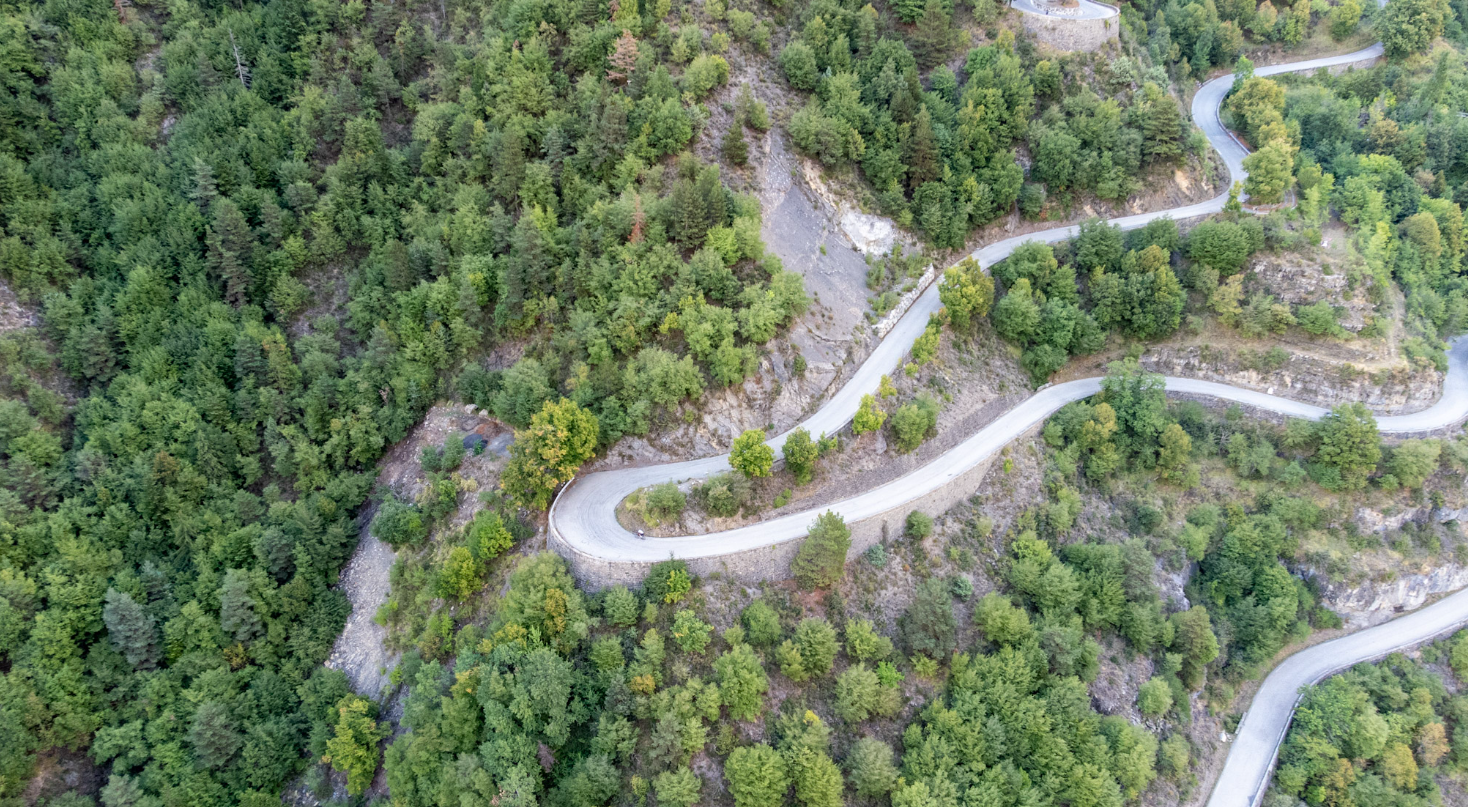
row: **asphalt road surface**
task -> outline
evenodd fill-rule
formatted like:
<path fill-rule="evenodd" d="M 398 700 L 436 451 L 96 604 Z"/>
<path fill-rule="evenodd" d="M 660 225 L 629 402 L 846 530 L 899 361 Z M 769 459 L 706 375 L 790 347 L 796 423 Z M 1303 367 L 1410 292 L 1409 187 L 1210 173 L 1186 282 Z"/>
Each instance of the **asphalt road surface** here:
<path fill-rule="evenodd" d="M 595 473 L 576 480 L 561 492 L 549 513 L 549 529 L 576 550 L 605 560 L 635 562 L 714 557 L 802 538 L 820 511 L 835 510 L 850 523 L 871 517 L 918 499 L 987 459 L 1067 403 L 1096 394 L 1101 378 L 1092 378 L 1046 387 L 932 462 L 900 478 L 834 504 L 719 533 L 641 540 L 617 524 L 616 504 L 637 489 L 659 483 L 703 478 L 729 469 L 728 454 L 678 463 Z M 1267 677 L 1241 724 L 1208 807 L 1254 807 L 1267 786 L 1273 762 L 1302 687 L 1346 667 L 1428 639 L 1468 621 L 1467 590 L 1397 620 L 1303 651 L 1288 659 Z M 922 295 L 842 388 L 800 426 L 814 435 L 835 433 L 853 419 L 862 395 L 875 392 L 881 376 L 893 373 L 940 304 L 936 282 Z M 1442 399 L 1422 412 L 1377 419 L 1382 433 L 1406 434 L 1429 432 L 1457 424 L 1468 417 L 1468 338 L 1451 346 Z M 1245 179 L 1242 161 L 1248 152 L 1221 125 L 1218 108 L 1231 86 L 1232 75 L 1206 83 L 1193 98 L 1193 119 L 1223 158 L 1234 183 Z M 1212 396 L 1293 417 L 1315 419 L 1326 413 L 1322 408 L 1254 391 L 1202 380 L 1167 377 L 1168 392 Z M 1067 226 L 1011 238 L 982 247 L 971 254 L 985 268 L 1007 257 L 1017 245 L 1029 241 L 1056 242 L 1073 237 L 1078 227 Z M 1193 205 L 1110 220 L 1122 229 L 1134 229 L 1159 218 L 1189 219 L 1221 211 L 1227 194 Z M 1264 76 L 1349 64 L 1382 54 L 1380 43 L 1358 52 L 1294 63 L 1256 68 L 1255 75 Z M 788 432 L 768 441 L 778 454 Z"/>
<path fill-rule="evenodd" d="M 703 535 L 640 539 L 617 524 L 615 508 L 623 498 L 640 488 L 669 481 L 678 482 L 705 477 L 730 469 L 727 455 L 670 464 L 596 473 L 576 480 L 561 493 L 550 514 L 550 528 L 572 547 L 591 556 L 617 561 L 661 561 L 669 557 L 690 558 L 714 557 L 802 538 L 819 513 L 833 509 L 848 522 L 864 520 L 918 499 L 993 456 L 1003 447 L 1066 404 L 1098 393 L 1101 377 L 1068 382 L 1044 388 L 933 461 L 897 479 L 847 499 L 740 528 Z M 1383 433 L 1406 434 L 1429 432 L 1451 426 L 1468 417 L 1468 339 L 1459 339 L 1451 348 L 1443 396 L 1435 405 L 1418 413 L 1377 418 Z M 1327 409 L 1264 393 L 1197 379 L 1165 377 L 1168 392 L 1209 396 L 1292 417 L 1317 420 Z M 851 390 L 875 391 L 876 379 L 865 389 L 857 381 L 879 358 L 875 354 L 851 382 L 804 425 L 814 434 L 833 433 L 848 422 L 857 407 L 835 408 Z M 785 438 L 783 434 L 768 442 L 777 452 Z"/>
<path fill-rule="evenodd" d="M 1266 677 L 1238 729 L 1219 779 L 1208 802 L 1208 807 L 1256 807 L 1266 792 L 1276 755 L 1290 723 L 1301 689 L 1355 664 L 1380 658 L 1397 650 L 1454 631 L 1468 621 L 1468 588 L 1422 609 L 1396 619 L 1304 650 L 1287 658 Z"/>

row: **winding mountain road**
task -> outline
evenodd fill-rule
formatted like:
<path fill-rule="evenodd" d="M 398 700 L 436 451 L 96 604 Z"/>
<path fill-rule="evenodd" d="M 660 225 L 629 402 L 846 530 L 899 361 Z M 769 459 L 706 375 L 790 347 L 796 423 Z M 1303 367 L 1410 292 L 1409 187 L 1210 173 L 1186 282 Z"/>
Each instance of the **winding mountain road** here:
<path fill-rule="evenodd" d="M 550 532 L 572 550 L 608 563 L 648 563 L 670 558 L 712 558 L 802 538 L 820 511 L 835 510 L 851 523 L 881 514 L 923 497 L 989 458 L 1065 404 L 1097 393 L 1101 378 L 1089 378 L 1046 387 L 951 450 L 902 477 L 839 502 L 736 529 L 711 534 L 640 540 L 617 523 L 617 503 L 639 488 L 669 481 L 681 482 L 729 470 L 728 454 L 672 464 L 592 473 L 564 488 L 549 512 Z M 1275 754 L 1289 723 L 1299 688 L 1340 669 L 1422 641 L 1468 621 L 1467 590 L 1406 617 L 1303 651 L 1289 658 L 1266 678 L 1242 723 L 1208 807 L 1255 807 L 1267 786 Z M 844 386 L 800 425 L 814 435 L 835 433 L 852 420 L 863 394 L 874 393 L 882 376 L 893 373 L 940 304 L 936 281 L 924 292 Z M 1426 411 L 1377 419 L 1382 432 L 1400 434 L 1429 432 L 1455 425 L 1468 417 L 1468 342 L 1467 338 L 1452 345 L 1442 398 Z M 1244 181 L 1243 160 L 1247 152 L 1219 122 L 1219 107 L 1232 84 L 1232 75 L 1205 83 L 1195 96 L 1191 110 L 1195 121 L 1224 160 L 1232 182 Z M 1210 396 L 1293 417 L 1315 419 L 1326 413 L 1324 409 L 1264 393 L 1196 379 L 1166 377 L 1168 392 Z M 1055 242 L 1074 237 L 1078 227 L 1066 226 L 1007 239 L 977 249 L 972 255 L 985 269 L 1004 259 L 1022 242 Z M 1193 205 L 1110 220 L 1123 229 L 1134 229 L 1161 218 L 1188 219 L 1222 211 L 1227 194 Z M 1264 76 L 1352 64 L 1382 55 L 1380 43 L 1363 50 L 1338 56 L 1257 68 L 1254 75 Z M 777 453 L 789 432 L 767 441 Z"/>

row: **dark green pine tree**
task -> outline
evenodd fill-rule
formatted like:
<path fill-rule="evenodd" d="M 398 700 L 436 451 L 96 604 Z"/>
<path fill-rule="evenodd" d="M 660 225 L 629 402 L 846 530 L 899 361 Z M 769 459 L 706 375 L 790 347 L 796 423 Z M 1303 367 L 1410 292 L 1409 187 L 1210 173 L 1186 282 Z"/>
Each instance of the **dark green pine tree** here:
<path fill-rule="evenodd" d="M 237 206 L 228 198 L 219 198 L 213 204 L 214 220 L 210 227 L 207 243 L 207 264 L 212 273 L 224 283 L 226 301 L 237 308 L 247 303 L 251 277 L 247 264 L 253 243 L 253 236 L 247 222 Z"/>
<path fill-rule="evenodd" d="M 1163 160 L 1174 160 L 1182 154 L 1182 137 L 1184 132 L 1180 113 L 1175 100 L 1155 84 L 1149 83 L 1144 87 L 1145 101 L 1141 108 L 1141 122 L 1145 140 L 1145 148 L 1148 155 Z"/>
<path fill-rule="evenodd" d="M 721 146 L 723 154 L 731 163 L 741 166 L 747 164 L 749 147 L 745 137 L 742 116 L 736 116 L 723 140 Z"/>
<path fill-rule="evenodd" d="M 194 186 L 189 193 L 190 198 L 207 214 L 218 196 L 217 186 L 212 167 L 204 160 L 196 158 L 194 162 Z"/>
<path fill-rule="evenodd" d="M 109 587 L 104 596 L 103 618 L 112 644 L 134 668 L 149 669 L 155 667 L 160 657 L 159 638 L 155 619 L 150 615 L 127 593 Z"/>
<path fill-rule="evenodd" d="M 955 39 L 955 31 L 949 9 L 942 0 L 926 0 L 911 39 L 914 54 L 919 64 L 925 68 L 935 66 L 944 60 Z"/>
<path fill-rule="evenodd" d="M 215 701 L 207 701 L 199 706 L 195 713 L 188 735 L 190 743 L 194 748 L 196 761 L 204 768 L 215 769 L 226 765 L 238 750 L 241 744 L 241 738 L 225 706 Z"/>
<path fill-rule="evenodd" d="M 926 182 L 938 180 L 942 177 L 942 162 L 932 125 L 931 114 L 925 105 L 919 111 L 913 124 L 907 146 L 909 187 L 914 192 Z"/>
<path fill-rule="evenodd" d="M 262 628 L 261 621 L 255 610 L 255 603 L 249 592 L 249 580 L 246 572 L 241 569 L 232 569 L 227 572 L 220 591 L 220 621 L 222 629 L 239 642 L 247 642 L 259 635 Z"/>

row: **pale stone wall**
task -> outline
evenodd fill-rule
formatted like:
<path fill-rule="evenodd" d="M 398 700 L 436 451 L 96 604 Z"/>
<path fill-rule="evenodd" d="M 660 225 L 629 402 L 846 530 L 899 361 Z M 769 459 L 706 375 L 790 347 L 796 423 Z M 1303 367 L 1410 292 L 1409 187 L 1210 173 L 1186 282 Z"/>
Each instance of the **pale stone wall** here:
<path fill-rule="evenodd" d="M 1100 19 L 1082 19 L 1060 16 L 1045 16 L 1024 12 L 1019 12 L 1025 29 L 1033 34 L 1038 42 L 1055 50 L 1064 52 L 1100 50 L 1107 42 L 1118 40 L 1120 25 L 1119 15 Z"/>
<path fill-rule="evenodd" d="M 1248 369 L 1236 350 L 1204 346 L 1152 349 L 1140 359 L 1142 366 L 1151 371 L 1171 376 L 1202 379 L 1260 391 L 1327 408 L 1346 403 L 1361 402 L 1378 415 L 1393 415 L 1417 412 L 1432 406 L 1441 396 L 1443 374 L 1431 368 L 1399 367 L 1377 371 L 1359 370 L 1349 363 L 1337 362 L 1291 353 L 1285 364 L 1276 370 L 1263 371 Z"/>
<path fill-rule="evenodd" d="M 991 457 L 924 497 L 862 521 L 850 523 L 852 541 L 847 561 L 854 561 L 870 546 L 901 534 L 908 514 L 916 509 L 935 518 L 966 499 L 977 489 L 996 459 Z M 697 575 L 719 574 L 737 581 L 749 583 L 765 580 L 780 580 L 790 577 L 790 565 L 803 539 L 795 539 L 774 545 L 728 554 L 687 560 L 690 571 Z M 582 586 L 593 591 L 620 583 L 630 586 L 638 586 L 652 564 L 645 562 L 613 561 L 588 555 L 571 547 L 552 529 L 548 537 L 548 548 L 565 557 L 573 575 Z M 1038 425 L 1015 439 L 1021 441 L 1039 433 Z"/>

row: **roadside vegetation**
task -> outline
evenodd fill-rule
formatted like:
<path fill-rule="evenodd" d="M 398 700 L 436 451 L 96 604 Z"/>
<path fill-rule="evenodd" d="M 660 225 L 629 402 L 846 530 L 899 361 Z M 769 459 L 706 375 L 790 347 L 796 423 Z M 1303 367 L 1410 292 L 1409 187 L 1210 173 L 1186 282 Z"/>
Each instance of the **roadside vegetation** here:
<path fill-rule="evenodd" d="M 1463 677 L 1468 676 L 1468 633 L 1428 645 L 1418 654 L 1395 654 L 1378 663 L 1362 664 L 1306 690 L 1284 744 L 1271 790 L 1263 802 L 1270 807 L 1294 807 L 1301 799 L 1329 804 L 1392 804 L 1412 807 L 1448 802 L 1461 791 L 1461 776 L 1468 763 L 1468 702 L 1461 693 Z"/>

